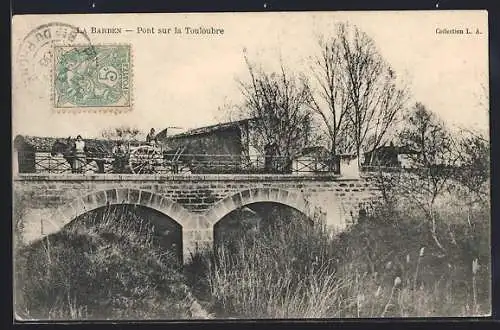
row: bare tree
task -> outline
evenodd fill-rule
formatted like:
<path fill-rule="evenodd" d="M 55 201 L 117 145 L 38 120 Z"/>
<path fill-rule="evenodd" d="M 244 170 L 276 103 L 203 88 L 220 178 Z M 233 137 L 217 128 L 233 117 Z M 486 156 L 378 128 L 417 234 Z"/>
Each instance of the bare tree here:
<path fill-rule="evenodd" d="M 345 138 L 347 132 L 342 132 L 343 127 L 345 130 L 345 117 L 350 105 L 342 67 L 343 61 L 342 46 L 338 37 L 331 40 L 325 41 L 320 38 L 319 43 L 320 53 L 312 59 L 311 71 L 313 76 L 313 80 L 317 87 L 309 89 L 310 95 L 308 104 L 311 109 L 319 115 L 326 129 L 326 134 L 330 140 L 330 153 L 335 154 L 338 152 L 345 152 L 349 147 L 350 140 Z"/>
<path fill-rule="evenodd" d="M 453 187 L 453 179 L 456 174 L 459 157 L 457 153 L 457 142 L 441 120 L 421 103 L 417 103 L 406 118 L 405 127 L 399 134 L 400 141 L 419 153 L 411 156 L 413 165 L 411 173 L 400 178 L 397 189 L 400 194 L 414 205 L 421 209 L 431 226 L 431 234 L 436 244 L 441 250 L 445 250 L 437 235 L 437 216 L 435 206 L 438 197 Z"/>
<path fill-rule="evenodd" d="M 477 129 L 472 129 L 465 127 L 460 127 L 460 138 L 457 153 L 458 152 L 461 169 L 456 176 L 457 181 L 464 187 L 472 199 L 473 204 L 477 201 L 482 203 L 489 202 L 490 161 L 490 145 L 488 132 Z M 489 103 L 489 90 L 486 83 L 480 84 L 481 92 L 477 95 L 479 108 L 488 114 L 490 108 Z"/>
<path fill-rule="evenodd" d="M 489 199 L 490 162 L 490 148 L 488 140 L 482 133 L 469 130 L 461 130 L 461 139 L 459 140 L 457 153 L 459 158 L 460 170 L 456 172 L 455 178 L 465 189 L 473 203 L 478 202 L 487 202 Z"/>
<path fill-rule="evenodd" d="M 141 132 L 136 128 L 125 126 L 121 126 L 119 127 L 109 128 L 102 131 L 101 136 L 107 139 L 114 140 L 133 141 L 137 139 L 137 137 Z"/>
<path fill-rule="evenodd" d="M 319 87 L 317 91 L 312 92 L 309 104 L 323 119 L 331 139 L 332 151 L 336 151 L 340 138 L 344 147 L 353 146 L 358 156 L 364 151 L 370 151 L 381 145 L 398 118 L 398 114 L 404 108 L 408 95 L 407 89 L 398 87 L 397 77 L 393 69 L 386 63 L 377 49 L 373 40 L 368 35 L 356 28 L 343 23 L 337 26 L 334 38 L 326 42 L 320 42 L 322 52 L 315 58 L 313 73 Z"/>
<path fill-rule="evenodd" d="M 257 150 L 263 151 L 265 145 L 275 144 L 276 156 L 290 159 L 310 143 L 313 130 L 312 112 L 307 108 L 308 90 L 305 80 L 292 74 L 281 64 L 279 73 L 267 73 L 250 62 L 245 53 L 245 57 L 250 77 L 250 82 L 240 81 L 240 86 L 245 101 L 243 109 L 246 117 L 255 118 L 253 127 L 256 138 L 252 143 Z"/>

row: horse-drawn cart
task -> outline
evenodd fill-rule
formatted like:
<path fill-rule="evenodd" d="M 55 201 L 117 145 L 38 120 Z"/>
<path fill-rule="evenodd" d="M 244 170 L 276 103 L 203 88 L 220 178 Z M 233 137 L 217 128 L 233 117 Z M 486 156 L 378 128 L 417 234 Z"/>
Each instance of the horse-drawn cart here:
<path fill-rule="evenodd" d="M 161 147 L 148 144 L 133 142 L 127 143 L 127 147 L 119 148 L 113 148 L 113 143 L 109 143 L 104 146 L 100 143 L 87 143 L 84 156 L 78 156 L 73 153 L 70 141 L 65 141 L 57 140 L 53 145 L 50 153 L 41 154 L 37 152 L 37 158 L 35 162 L 39 171 L 55 173 L 117 173 L 124 174 L 128 173 L 135 174 L 160 174 L 184 173 L 190 170 L 181 157 L 186 147 L 169 150 Z"/>
<path fill-rule="evenodd" d="M 145 144 L 130 148 L 130 152 L 128 154 L 128 167 L 133 174 L 144 174 L 167 173 L 178 173 L 179 169 L 183 168 L 182 164 L 179 159 L 185 148 L 179 148 L 173 151 L 166 151 L 159 147 Z"/>

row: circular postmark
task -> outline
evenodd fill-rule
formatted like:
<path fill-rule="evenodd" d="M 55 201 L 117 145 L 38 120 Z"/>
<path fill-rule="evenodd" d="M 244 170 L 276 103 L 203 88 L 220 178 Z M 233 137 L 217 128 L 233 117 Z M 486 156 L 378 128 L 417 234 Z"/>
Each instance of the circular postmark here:
<path fill-rule="evenodd" d="M 51 79 L 52 68 L 54 61 L 54 54 L 53 47 L 58 46 L 87 45 L 92 48 L 90 39 L 84 30 L 70 24 L 57 22 L 53 22 L 39 26 L 29 32 L 22 41 L 17 52 L 17 65 L 20 71 L 21 78 L 28 86 L 31 82 L 40 81 L 47 84 Z"/>

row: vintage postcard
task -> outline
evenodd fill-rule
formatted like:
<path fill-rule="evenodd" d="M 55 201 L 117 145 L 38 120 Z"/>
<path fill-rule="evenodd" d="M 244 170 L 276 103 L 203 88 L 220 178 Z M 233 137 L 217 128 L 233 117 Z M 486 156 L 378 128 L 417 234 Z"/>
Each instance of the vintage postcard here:
<path fill-rule="evenodd" d="M 490 316 L 491 310 L 489 88 L 488 81 L 488 17 L 486 11 L 316 12 L 23 15 L 12 17 L 12 115 L 14 318 L 18 321 L 43 320 L 126 320 L 350 318 Z"/>

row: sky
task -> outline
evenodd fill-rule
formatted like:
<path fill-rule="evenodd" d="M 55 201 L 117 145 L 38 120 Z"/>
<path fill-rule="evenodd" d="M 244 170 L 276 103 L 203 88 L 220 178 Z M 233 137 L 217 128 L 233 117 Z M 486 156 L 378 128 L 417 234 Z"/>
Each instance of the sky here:
<path fill-rule="evenodd" d="M 487 13 L 483 11 L 436 11 L 432 12 L 330 12 L 280 13 L 161 14 L 125 14 L 16 16 L 13 22 L 13 134 L 45 136 L 72 136 L 97 137 L 105 129 L 116 126 L 132 126 L 145 131 L 152 127 L 159 131 L 168 126 L 175 126 L 187 129 L 214 124 L 223 117 L 220 108 L 228 104 L 239 104 L 242 99 L 237 80 L 249 78 L 242 50 L 247 49 L 249 58 L 269 70 L 276 70 L 280 57 L 289 70 L 307 73 L 309 58 L 317 53 L 317 35 L 332 36 L 335 23 L 348 21 L 372 37 L 385 60 L 392 66 L 400 78 L 407 82 L 414 101 L 422 102 L 449 124 L 482 129 L 488 129 L 488 110 L 479 104 L 484 88 L 488 89 L 488 48 Z M 119 27 L 135 31 L 121 34 L 88 34 L 92 44 L 130 44 L 132 49 L 132 70 L 133 106 L 130 112 L 118 114 L 108 113 L 59 113 L 53 110 L 50 99 L 51 82 L 41 74 L 40 79 L 24 84 L 19 73 L 18 50 L 25 35 L 38 26 L 50 22 L 64 22 L 90 31 L 92 27 Z M 176 27 L 211 27 L 224 29 L 224 34 L 219 36 L 175 34 L 165 35 L 136 33 L 138 27 Z M 481 30 L 482 34 L 458 35 L 436 33 L 436 29 L 455 29 Z"/>

